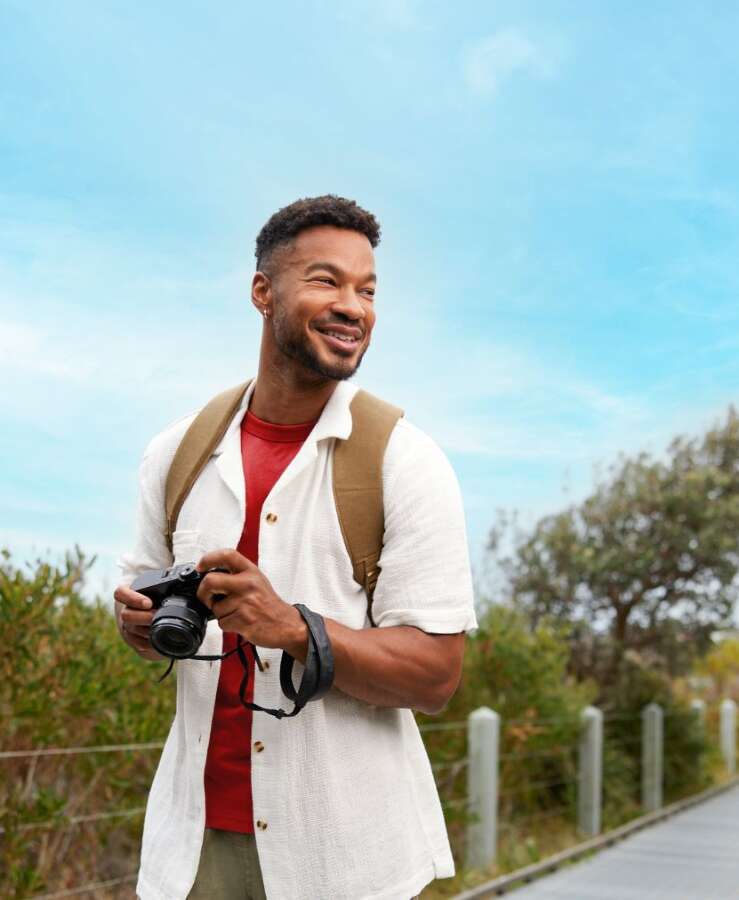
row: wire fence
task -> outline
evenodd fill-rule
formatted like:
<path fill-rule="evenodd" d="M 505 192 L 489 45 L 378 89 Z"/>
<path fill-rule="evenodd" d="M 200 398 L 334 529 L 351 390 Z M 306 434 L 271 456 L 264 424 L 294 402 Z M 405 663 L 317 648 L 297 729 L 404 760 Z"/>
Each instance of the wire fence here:
<path fill-rule="evenodd" d="M 577 816 L 577 800 L 580 775 L 578 760 L 581 720 L 573 717 L 526 717 L 505 720 L 500 729 L 496 832 L 499 836 L 499 854 L 505 856 L 550 829 L 555 820 L 574 832 Z M 433 775 L 457 858 L 463 859 L 466 830 L 476 814 L 471 807 L 468 785 L 470 765 L 467 721 L 420 724 L 419 729 L 427 745 Z M 609 783 L 618 783 L 621 793 L 616 799 L 623 805 L 632 802 L 629 812 L 636 814 L 639 774 L 638 762 L 643 742 L 641 714 L 633 712 L 609 711 L 603 715 L 603 771 L 606 805 L 609 801 Z M 16 767 L 17 796 L 32 800 L 40 766 L 44 763 L 59 765 L 76 758 L 81 761 L 98 755 L 129 754 L 141 759 L 164 747 L 162 740 L 98 745 L 0 750 L 0 763 Z M 23 816 L 5 818 L 0 835 L 41 841 L 41 835 L 55 833 L 58 847 L 64 848 L 63 835 L 80 828 L 119 828 L 121 822 L 138 823 L 146 809 L 140 804 L 86 811 L 71 805 L 38 820 L 22 821 Z M 136 876 L 130 873 L 86 881 L 77 886 L 61 886 L 54 892 L 26 894 L 34 900 L 53 900 L 86 894 L 101 897 L 117 896 L 116 891 L 129 889 Z M 144 775 L 142 783 L 149 784 L 152 773 L 148 766 L 140 766 Z M 681 717 L 670 717 L 665 728 L 680 726 Z M 87 792 L 88 799 L 96 796 L 94 783 Z M 44 852 L 48 852 L 48 840 L 44 839 Z"/>
<path fill-rule="evenodd" d="M 93 893 L 110 888 L 134 883 L 137 879 L 137 874 L 133 873 L 124 876 L 100 881 L 92 882 L 79 886 L 51 893 L 39 894 L 34 895 L 32 900 L 59 900 L 66 897 L 78 896 L 88 893 Z"/>
<path fill-rule="evenodd" d="M 584 770 L 582 755 L 583 719 L 579 716 L 545 717 L 521 716 L 500 722 L 495 766 L 496 772 L 494 829 L 497 836 L 498 865 L 505 871 L 577 843 L 584 833 L 582 799 Z M 648 741 L 645 746 L 645 710 L 610 710 L 603 714 L 601 738 L 602 795 L 598 805 L 601 827 L 614 828 L 639 816 L 646 810 L 644 771 Z M 684 707 L 664 713 L 664 746 L 660 737 L 660 765 L 664 767 L 663 784 L 665 795 L 674 800 L 702 791 L 717 775 L 710 772 L 710 759 L 717 747 L 715 722 L 710 737 L 705 731 L 706 715 L 699 729 L 695 713 Z M 464 864 L 470 829 L 480 819 L 479 801 L 469 795 L 472 772 L 466 734 L 460 733 L 465 723 L 453 723 L 448 730 L 457 755 L 444 759 L 446 749 L 433 740 L 434 735 L 425 735 L 432 759 L 432 769 L 458 863 Z"/>
<path fill-rule="evenodd" d="M 95 898 L 132 897 L 131 886 L 136 877 L 129 872 L 137 860 L 145 799 L 158 755 L 164 745 L 162 741 L 132 741 L 127 743 L 9 749 L 0 751 L 0 870 L 4 859 L 11 861 L 16 870 L 17 888 L 13 888 L 13 896 L 47 900 L 84 895 Z"/>
<path fill-rule="evenodd" d="M 63 820 L 58 818 L 42 822 L 32 822 L 19 825 L 17 830 L 21 832 L 28 831 L 50 829 L 61 829 L 73 827 L 80 824 L 141 815 L 146 811 L 144 806 L 129 809 L 110 811 L 70 817 Z M 6 830 L 0 826 L 0 835 Z"/>
<path fill-rule="evenodd" d="M 577 783 L 577 751 L 580 721 L 576 716 L 538 717 L 529 715 L 512 718 L 501 723 L 500 734 L 496 829 L 501 857 L 558 818 L 574 826 Z M 468 827 L 477 815 L 469 795 L 469 757 L 467 721 L 420 727 L 432 760 L 432 769 L 457 863 L 463 864 Z"/>
<path fill-rule="evenodd" d="M 0 760 L 31 758 L 40 758 L 54 756 L 63 756 L 131 751 L 137 751 L 153 749 L 162 749 L 165 743 L 161 741 L 153 742 L 126 744 L 89 746 L 85 747 L 41 748 L 24 750 L 0 751 Z"/>

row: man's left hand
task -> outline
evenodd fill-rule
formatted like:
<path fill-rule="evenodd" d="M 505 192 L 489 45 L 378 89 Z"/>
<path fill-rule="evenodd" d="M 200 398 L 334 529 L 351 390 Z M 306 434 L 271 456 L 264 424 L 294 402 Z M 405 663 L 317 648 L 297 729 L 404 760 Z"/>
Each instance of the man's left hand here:
<path fill-rule="evenodd" d="M 228 572 L 209 572 L 200 583 L 197 594 L 199 600 L 210 609 L 224 631 L 236 632 L 246 640 L 260 647 L 286 649 L 290 653 L 307 640 L 307 628 L 299 612 L 292 606 L 281 599 L 259 568 L 236 550 L 217 550 L 205 554 L 197 564 L 197 571 L 202 572 L 215 568 L 225 568 Z"/>

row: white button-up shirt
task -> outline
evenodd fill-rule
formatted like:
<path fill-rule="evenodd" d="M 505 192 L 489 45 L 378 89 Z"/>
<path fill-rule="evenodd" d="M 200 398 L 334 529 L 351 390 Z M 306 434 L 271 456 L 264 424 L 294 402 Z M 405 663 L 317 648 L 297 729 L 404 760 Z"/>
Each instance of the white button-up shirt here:
<path fill-rule="evenodd" d="M 255 711 L 252 737 L 263 749 L 252 754 L 252 787 L 256 842 L 268 900 L 408 900 L 433 879 L 453 876 L 454 865 L 430 764 L 411 709 L 376 707 L 333 688 L 322 700 L 310 703 L 294 718 L 282 720 Z M 411 625 L 432 633 L 455 633 L 476 628 L 462 504 L 456 477 L 444 455 L 429 437 L 401 418 L 390 437 L 383 463 L 385 527 L 381 569 L 371 610 L 377 627 Z M 353 629 L 369 628 L 364 591 L 355 582 L 336 513 L 332 489 L 332 449 L 335 438 L 348 438 L 352 425 L 349 405 L 357 387 L 343 381 L 337 386 L 313 430 L 264 502 L 259 538 L 259 566 L 285 601 L 298 602 Z M 205 811 L 203 774 L 221 663 L 187 660 L 177 663 L 177 711 L 151 788 L 146 812 L 137 892 L 142 900 L 185 900 L 195 878 L 204 832 Z M 173 540 L 175 563 L 196 562 L 206 551 L 237 547 L 245 518 L 245 491 L 239 428 L 251 391 L 182 507 Z M 193 416 L 171 425 L 149 444 L 141 464 L 137 538 L 133 552 L 120 557 L 124 580 L 130 582 L 139 572 L 172 564 L 165 542 L 164 485 L 171 459 Z M 270 667 L 255 673 L 254 702 L 265 707 L 293 708 L 279 687 L 280 650 L 260 648 L 260 656 Z M 210 621 L 200 654 L 220 654 L 223 636 L 216 621 Z M 296 683 L 303 667 L 296 663 Z"/>

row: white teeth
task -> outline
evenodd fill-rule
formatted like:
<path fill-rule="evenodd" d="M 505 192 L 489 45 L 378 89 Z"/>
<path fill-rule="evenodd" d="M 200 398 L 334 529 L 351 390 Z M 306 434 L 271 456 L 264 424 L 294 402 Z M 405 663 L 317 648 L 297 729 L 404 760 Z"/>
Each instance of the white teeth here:
<path fill-rule="evenodd" d="M 329 336 L 333 337 L 344 342 L 351 343 L 356 341 L 357 339 L 353 337 L 342 335 L 328 331 L 323 332 Z"/>

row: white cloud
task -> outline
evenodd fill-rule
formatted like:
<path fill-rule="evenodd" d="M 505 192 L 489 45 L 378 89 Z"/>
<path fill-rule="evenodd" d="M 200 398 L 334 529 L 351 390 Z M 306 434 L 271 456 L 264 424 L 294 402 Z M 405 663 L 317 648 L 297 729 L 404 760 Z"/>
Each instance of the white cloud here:
<path fill-rule="evenodd" d="M 19 372 L 45 375 L 64 378 L 79 378 L 82 373 L 80 367 L 71 363 L 68 358 L 61 353 L 61 348 L 55 348 L 48 335 L 36 326 L 21 322 L 14 322 L 0 319 L 0 367 L 15 370 Z"/>
<path fill-rule="evenodd" d="M 468 47 L 463 54 L 463 71 L 466 84 L 475 93 L 485 96 L 492 96 L 504 80 L 521 71 L 526 71 L 539 76 L 549 75 L 551 68 L 551 62 L 540 48 L 526 34 L 515 28 L 504 28 Z"/>
<path fill-rule="evenodd" d="M 192 409 L 224 385 L 234 383 L 254 370 L 258 346 L 259 318 L 249 305 L 249 273 L 239 269 L 205 273 L 185 264 L 175 267 L 171 259 L 148 255 L 140 248 L 112 248 L 108 242 L 74 231 L 0 221 L 4 249 L 0 257 L 0 379 L 14 386 L 0 397 L 0 411 L 12 420 L 33 422 L 42 416 L 46 425 L 55 431 L 68 430 L 68 410 L 94 406 L 104 399 L 163 423 Z M 34 256 L 14 258 L 15 247 L 34 247 Z"/>
<path fill-rule="evenodd" d="M 133 507 L 134 472 L 143 442 L 167 422 L 190 411 L 220 389 L 256 372 L 260 323 L 248 303 L 248 273 L 215 266 L 209 271 L 185 268 L 166 260 L 146 258 L 136 249 L 113 256 L 91 239 L 30 240 L 29 245 L 42 247 L 31 270 L 0 261 L 0 379 L 14 386 L 0 398 L 3 419 L 22 433 L 26 423 L 43 421 L 45 433 L 57 439 L 53 466 L 73 466 L 71 452 L 77 441 L 93 448 L 84 482 L 90 497 L 74 497 L 74 521 L 54 512 L 65 499 L 58 491 L 50 508 L 37 506 L 46 499 L 22 481 L 10 498 L 13 510 L 26 516 L 14 533 L 0 536 L 21 549 L 33 543 L 63 548 L 76 534 L 88 549 L 102 553 L 100 565 L 112 580 L 113 549 L 126 546 L 127 515 Z M 434 437 L 459 466 L 473 547 L 481 547 L 497 507 L 518 508 L 531 520 L 588 492 L 595 464 L 611 461 L 618 451 L 662 450 L 675 431 L 698 430 L 705 420 L 706 405 L 698 396 L 690 410 L 676 386 L 648 387 L 635 394 L 602 383 L 577 368 L 576 360 L 550 346 L 547 354 L 497 338 L 491 322 L 480 322 L 474 332 L 462 310 L 436 295 L 433 281 L 409 278 L 402 266 L 390 266 L 378 303 L 378 323 L 372 347 L 357 379 L 360 384 L 406 409 L 409 418 Z M 93 506 L 100 503 L 120 512 L 104 533 L 92 536 L 99 523 Z M 98 466 L 119 466 L 112 477 L 102 480 Z M 560 483 L 567 477 L 571 494 L 565 498 Z M 114 459 L 115 444 L 125 448 Z"/>
<path fill-rule="evenodd" d="M 409 418 L 431 434 L 446 451 L 513 463 L 590 464 L 591 460 L 602 458 L 621 448 L 628 435 L 638 434 L 655 412 L 644 398 L 614 392 L 579 374 L 568 357 L 557 353 L 547 359 L 513 343 L 495 340 L 484 327 L 478 335 L 467 330 L 451 330 L 450 322 L 425 297 L 409 295 L 400 283 L 385 290 L 372 346 L 357 379 L 370 390 L 405 408 Z"/>

